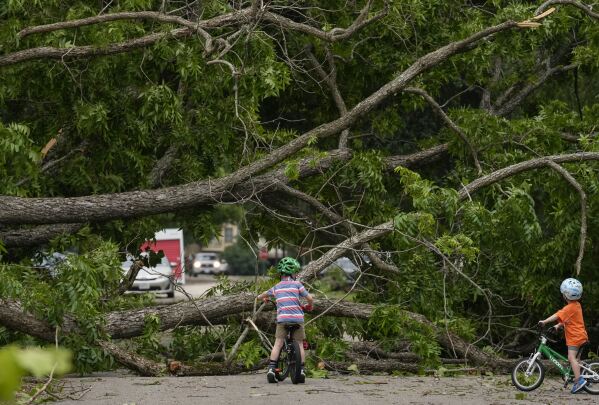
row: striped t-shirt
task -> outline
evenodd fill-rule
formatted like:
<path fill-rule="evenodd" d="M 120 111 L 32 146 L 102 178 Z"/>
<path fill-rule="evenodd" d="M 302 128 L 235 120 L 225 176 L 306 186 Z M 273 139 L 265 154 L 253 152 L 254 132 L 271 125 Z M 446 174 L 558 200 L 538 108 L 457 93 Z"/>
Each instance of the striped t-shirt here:
<path fill-rule="evenodd" d="M 305 297 L 309 294 L 300 281 L 294 281 L 291 277 L 282 277 L 280 282 L 267 291 L 268 295 L 272 296 L 276 299 L 277 311 L 277 323 L 304 323 L 304 314 L 300 302 L 300 297 Z"/>

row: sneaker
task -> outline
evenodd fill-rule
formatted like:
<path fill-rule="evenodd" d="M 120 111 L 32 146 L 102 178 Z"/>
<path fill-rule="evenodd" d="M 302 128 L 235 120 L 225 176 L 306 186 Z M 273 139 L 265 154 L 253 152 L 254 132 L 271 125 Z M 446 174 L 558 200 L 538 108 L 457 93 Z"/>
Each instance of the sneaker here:
<path fill-rule="evenodd" d="M 267 379 L 269 383 L 277 383 L 275 369 L 271 368 L 269 368 L 267 374 Z"/>
<path fill-rule="evenodd" d="M 306 377 L 304 368 L 302 367 L 300 372 L 299 379 L 299 383 L 305 383 L 305 381 Z"/>
<path fill-rule="evenodd" d="M 571 393 L 573 394 L 578 392 L 584 388 L 587 384 L 587 381 L 581 376 L 572 388 Z"/>

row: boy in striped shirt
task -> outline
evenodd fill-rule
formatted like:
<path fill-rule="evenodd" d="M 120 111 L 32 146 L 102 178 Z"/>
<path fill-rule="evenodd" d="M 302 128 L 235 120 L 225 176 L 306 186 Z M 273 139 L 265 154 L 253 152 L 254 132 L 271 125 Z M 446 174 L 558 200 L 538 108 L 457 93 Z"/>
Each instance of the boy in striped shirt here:
<path fill-rule="evenodd" d="M 305 379 L 304 365 L 305 355 L 303 344 L 305 338 L 304 323 L 304 312 L 300 302 L 300 297 L 305 297 L 309 304 L 304 308 L 308 311 L 312 309 L 313 298 L 304 287 L 302 283 L 294 279 L 294 275 L 301 269 L 298 261 L 290 257 L 284 257 L 277 265 L 277 271 L 281 276 L 281 281 L 269 290 L 259 295 L 257 298 L 265 300 L 270 297 L 274 297 L 276 301 L 277 311 L 277 324 L 275 336 L 275 343 L 271 352 L 267 374 L 267 378 L 270 383 L 277 383 L 275 372 L 277 365 L 279 356 L 287 333 L 285 327 L 286 324 L 298 324 L 300 327 L 293 332 L 293 339 L 299 342 L 302 364 L 300 381 L 304 383 Z"/>

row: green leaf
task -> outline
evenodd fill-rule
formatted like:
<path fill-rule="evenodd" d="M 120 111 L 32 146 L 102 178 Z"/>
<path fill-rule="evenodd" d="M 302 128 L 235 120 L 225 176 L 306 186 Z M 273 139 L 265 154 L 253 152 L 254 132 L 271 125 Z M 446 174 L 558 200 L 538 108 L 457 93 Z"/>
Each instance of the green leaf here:
<path fill-rule="evenodd" d="M 16 353 L 16 358 L 18 363 L 21 368 L 36 377 L 41 377 L 49 374 L 53 370 L 56 375 L 62 375 L 70 371 L 71 367 L 71 354 L 69 350 L 50 348 L 46 349 L 40 348 L 27 348 L 21 350 Z"/>

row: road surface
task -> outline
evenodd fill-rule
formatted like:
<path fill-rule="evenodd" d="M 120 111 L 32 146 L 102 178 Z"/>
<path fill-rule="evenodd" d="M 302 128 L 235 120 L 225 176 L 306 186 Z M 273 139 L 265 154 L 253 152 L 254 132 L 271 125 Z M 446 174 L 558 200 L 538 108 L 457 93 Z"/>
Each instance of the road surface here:
<path fill-rule="evenodd" d="M 65 379 L 68 386 L 85 393 L 81 399 L 52 402 L 56 404 L 79 404 L 102 405 L 125 404 L 129 405 L 178 404 L 236 405 L 293 404 L 358 405 L 383 404 L 423 404 L 463 405 L 480 404 L 490 405 L 507 404 L 596 404 L 599 398 L 585 393 L 571 395 L 557 378 L 550 378 L 536 391 L 529 393 L 521 393 L 511 386 L 509 376 L 432 377 L 402 376 L 338 376 L 327 379 L 308 379 L 304 385 L 293 385 L 289 380 L 276 384 L 267 384 L 264 371 L 260 373 L 233 376 L 144 378 L 123 374 L 98 375 L 91 377 Z"/>

